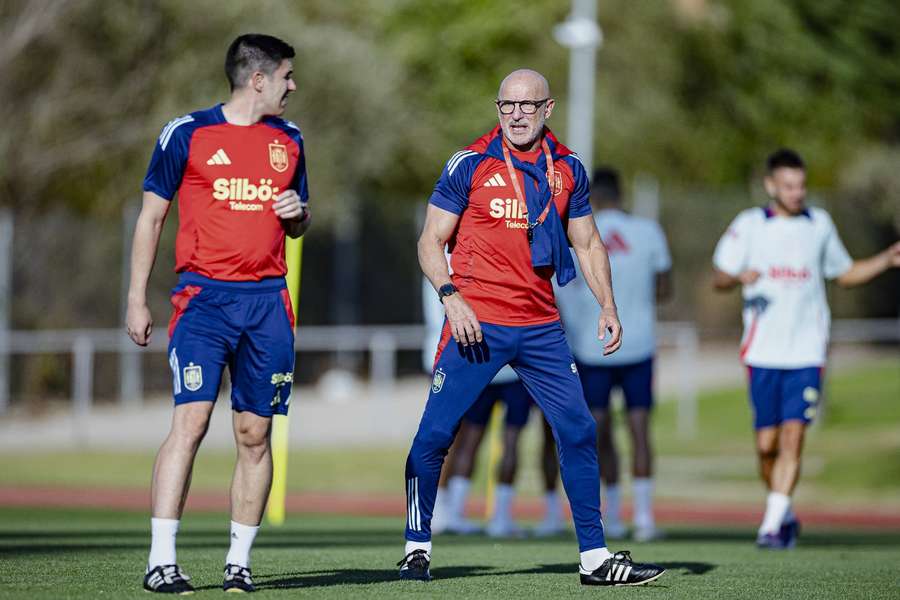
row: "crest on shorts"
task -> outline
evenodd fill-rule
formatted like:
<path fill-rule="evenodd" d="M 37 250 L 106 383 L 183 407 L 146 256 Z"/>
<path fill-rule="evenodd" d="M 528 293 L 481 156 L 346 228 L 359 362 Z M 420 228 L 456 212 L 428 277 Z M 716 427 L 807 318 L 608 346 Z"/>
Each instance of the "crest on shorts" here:
<path fill-rule="evenodd" d="M 183 382 L 185 389 L 192 392 L 201 389 L 203 382 L 202 369 L 200 365 L 195 365 L 191 362 L 188 366 L 183 369 Z"/>
<path fill-rule="evenodd" d="M 289 158 L 286 146 L 277 142 L 277 141 L 268 144 L 270 166 L 277 172 L 281 173 L 287 170 L 289 163 Z"/>
<path fill-rule="evenodd" d="M 563 188 L 563 184 L 562 175 L 559 171 L 555 171 L 554 173 L 553 192 L 553 196 L 557 196 L 562 192 Z"/>
<path fill-rule="evenodd" d="M 444 382 L 446 378 L 446 375 L 440 368 L 435 371 L 431 388 L 433 393 L 439 393 L 442 389 Z"/>

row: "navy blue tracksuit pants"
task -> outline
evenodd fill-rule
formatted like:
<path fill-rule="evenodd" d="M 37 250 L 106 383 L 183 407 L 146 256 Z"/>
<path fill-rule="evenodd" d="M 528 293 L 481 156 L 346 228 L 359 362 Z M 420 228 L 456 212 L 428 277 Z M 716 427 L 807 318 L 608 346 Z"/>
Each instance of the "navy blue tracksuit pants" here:
<path fill-rule="evenodd" d="M 442 463 L 455 436 L 462 417 L 504 364 L 511 364 L 532 397 L 544 413 L 552 429 L 559 453 L 562 479 L 571 506 L 580 552 L 606 546 L 600 514 L 599 473 L 596 446 L 596 426 L 584 400 L 580 378 L 559 321 L 543 325 L 516 327 L 482 323 L 483 343 L 465 347 L 453 341 L 446 322 L 438 349 L 429 397 L 406 463 L 407 513 L 406 540 L 423 542 L 431 539 L 431 521 Z"/>

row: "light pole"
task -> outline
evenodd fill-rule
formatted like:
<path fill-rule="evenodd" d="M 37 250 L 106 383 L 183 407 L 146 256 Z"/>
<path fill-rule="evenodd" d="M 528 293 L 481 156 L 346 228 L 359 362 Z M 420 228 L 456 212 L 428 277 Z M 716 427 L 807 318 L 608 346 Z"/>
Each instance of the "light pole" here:
<path fill-rule="evenodd" d="M 554 27 L 553 35 L 556 41 L 570 50 L 569 95 L 568 127 L 566 142 L 581 158 L 586 170 L 590 173 L 592 169 L 594 95 L 595 95 L 595 55 L 603 40 L 602 32 L 596 21 L 597 0 L 572 0 L 572 10 L 567 20 Z"/>

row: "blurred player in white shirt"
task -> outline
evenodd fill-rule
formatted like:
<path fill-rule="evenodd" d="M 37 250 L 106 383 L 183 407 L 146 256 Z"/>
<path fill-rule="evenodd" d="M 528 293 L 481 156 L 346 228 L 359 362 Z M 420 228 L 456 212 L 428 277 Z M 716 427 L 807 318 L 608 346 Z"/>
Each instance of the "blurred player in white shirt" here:
<path fill-rule="evenodd" d="M 609 254 L 614 292 L 624 333 L 622 346 L 617 353 L 605 356 L 596 342 L 596 334 L 586 324 L 596 321 L 600 310 L 591 292 L 581 277 L 556 292 L 567 335 L 575 357 L 587 402 L 597 423 L 600 472 L 605 490 L 604 527 L 607 537 L 624 537 L 626 530 L 620 516 L 619 463 L 611 428 L 610 393 L 617 386 L 623 391 L 632 443 L 632 455 L 635 540 L 646 541 L 658 537 L 652 510 L 652 454 L 649 436 L 650 413 L 653 403 L 652 379 L 654 355 L 656 351 L 655 326 L 657 301 L 667 299 L 671 293 L 671 259 L 664 233 L 656 221 L 628 214 L 622 208 L 618 173 L 608 167 L 595 170 L 591 187 L 591 201 L 598 230 Z"/>
<path fill-rule="evenodd" d="M 794 546 L 800 527 L 792 511 L 790 498 L 798 480 L 805 429 L 815 416 L 821 391 L 821 375 L 825 362 L 830 322 L 824 279 L 833 279 L 844 288 L 863 284 L 892 267 L 900 266 L 900 241 L 870 258 L 854 261 L 847 252 L 827 211 L 806 205 L 806 170 L 802 158 L 792 150 L 780 149 L 768 157 L 765 189 L 771 200 L 767 206 L 748 209 L 738 215 L 718 243 L 713 259 L 715 288 L 724 291 L 742 285 L 744 330 L 740 350 L 741 360 L 748 366 L 750 399 L 753 407 L 760 475 L 768 490 L 765 516 L 758 532 L 757 546 L 777 550 Z"/>

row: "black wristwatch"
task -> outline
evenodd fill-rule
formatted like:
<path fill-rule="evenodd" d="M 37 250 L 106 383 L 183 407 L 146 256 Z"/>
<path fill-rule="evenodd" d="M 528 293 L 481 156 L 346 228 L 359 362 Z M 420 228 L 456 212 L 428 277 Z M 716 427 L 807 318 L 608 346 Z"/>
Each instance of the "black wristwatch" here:
<path fill-rule="evenodd" d="M 451 283 L 448 283 L 441 286 L 438 290 L 438 294 L 439 298 L 442 303 L 444 298 L 458 292 L 458 288 Z"/>

